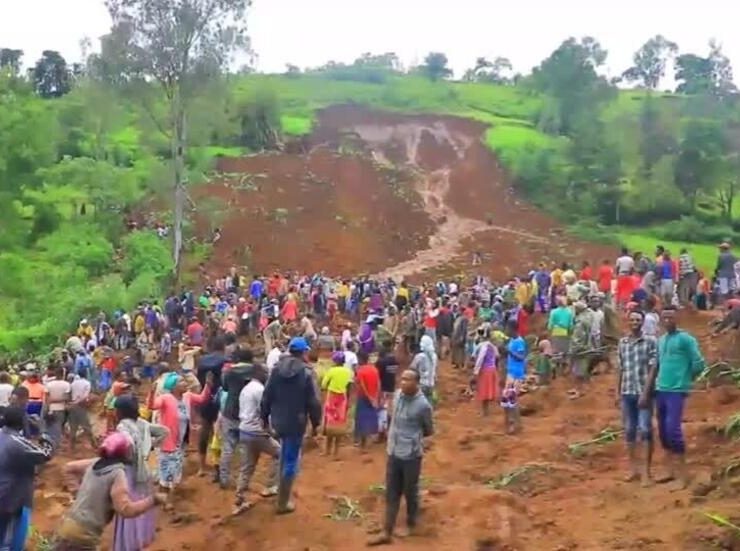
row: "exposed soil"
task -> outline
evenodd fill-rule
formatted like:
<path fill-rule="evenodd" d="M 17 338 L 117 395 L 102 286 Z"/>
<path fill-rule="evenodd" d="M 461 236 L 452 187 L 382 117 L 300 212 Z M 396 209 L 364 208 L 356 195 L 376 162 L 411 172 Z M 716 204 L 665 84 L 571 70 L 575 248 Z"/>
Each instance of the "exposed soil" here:
<path fill-rule="evenodd" d="M 739 406 L 740 390 L 733 386 L 698 388 L 691 395 L 684 418 L 690 468 L 695 478 L 689 490 L 672 493 L 664 484 L 641 490 L 639 484 L 622 482 L 627 466 L 622 440 L 588 448 L 580 456 L 569 452 L 567 445 L 592 438 L 607 426 L 620 428 L 620 412 L 615 406 L 615 373 L 597 375 L 585 396 L 573 402 L 564 396 L 569 384 L 561 378 L 547 391 L 541 389 L 523 398 L 524 432 L 516 437 L 503 435 L 499 411 L 486 420 L 480 417 L 476 405 L 461 394 L 469 377 L 441 364 L 441 402 L 434 415 L 438 431 L 424 460 L 422 485 L 423 529 L 420 537 L 398 542 L 389 549 L 536 550 L 682 550 L 739 549 L 728 531 L 713 526 L 703 513 L 708 512 L 734 516 L 740 488 L 735 474 L 721 474 L 737 455 L 737 446 L 718 431 Z M 383 514 L 384 448 L 375 444 L 366 455 L 346 444 L 338 461 L 322 457 L 314 447 L 306 450 L 296 490 L 298 511 L 289 517 L 275 517 L 272 502 L 253 496 L 256 506 L 239 518 L 229 517 L 233 496 L 196 477 L 194 451 L 190 457 L 176 512 L 160 514 L 158 538 L 152 549 L 225 549 L 242 542 L 255 550 L 304 551 L 363 548 L 369 532 L 375 532 Z M 59 458 L 46 470 L 38 494 L 34 524 L 42 531 L 51 529 L 63 513 L 66 497 L 53 482 L 62 465 Z M 329 518 L 334 510 L 333 496 L 353 499 L 361 518 L 346 521 Z M 683 319 L 683 326 L 700 336 L 706 333 L 706 316 Z M 504 475 L 528 465 L 526 473 L 497 489 Z M 702 337 L 703 348 L 711 354 L 723 348 L 727 339 L 712 346 Z M 266 478 L 262 464 L 253 487 L 258 491 Z M 663 453 L 657 450 L 655 471 L 659 471 Z"/>
<path fill-rule="evenodd" d="M 581 243 L 567 237 L 555 221 L 517 199 L 496 159 L 480 140 L 486 127 L 473 121 L 453 117 L 390 114 L 352 106 L 336 106 L 319 112 L 317 128 L 305 144 L 307 153 L 273 154 L 221 160 L 217 169 L 229 175 L 197 188 L 193 195 L 199 210 L 198 226 L 203 236 L 220 225 L 224 236 L 217 244 L 208 270 L 219 274 L 232 265 L 245 265 L 260 272 L 277 268 L 345 274 L 370 273 L 398 278 L 453 273 L 470 264 L 471 251 L 482 251 L 485 271 L 495 277 L 507 277 L 539 260 L 593 260 L 614 256 L 613 248 Z"/>
<path fill-rule="evenodd" d="M 484 252 L 483 266 L 475 271 L 506 278 L 539 261 L 613 258 L 614 250 L 569 240 L 556 223 L 516 198 L 495 159 L 479 141 L 483 127 L 474 122 L 448 117 L 391 115 L 350 107 L 337 107 L 322 111 L 315 134 L 305 143 L 308 153 L 265 155 L 220 161 L 221 171 L 251 174 L 241 181 L 233 175 L 195 190 L 194 197 L 201 211 L 198 223 L 204 235 L 212 224 L 225 230 L 211 263 L 216 273 L 245 261 L 245 244 L 250 246 L 248 265 L 259 272 L 276 268 L 354 274 L 364 272 L 430 278 L 471 272 L 471 252 Z M 714 527 L 703 512 L 737 515 L 738 484 L 733 475 L 717 477 L 737 454 L 737 446 L 716 430 L 738 409 L 740 390 L 732 385 L 702 387 L 692 392 L 685 415 L 689 465 L 696 478 L 689 490 L 675 493 L 660 485 L 645 489 L 622 480 L 627 464 L 622 440 L 588 448 L 581 456 L 570 453 L 567 445 L 592 438 L 607 426 L 620 428 L 620 413 L 615 404 L 615 373 L 596 376 L 584 397 L 571 401 L 565 396 L 570 382 L 560 378 L 549 388 L 523 397 L 524 432 L 516 437 L 503 434 L 499 409 L 489 419 L 480 418 L 476 404 L 463 394 L 470 376 L 442 363 L 440 369 L 440 403 L 435 412 L 437 431 L 423 464 L 421 537 L 398 541 L 388 549 L 567 551 L 740 549 L 727 530 Z M 190 453 L 176 513 L 160 513 L 155 550 L 188 549 L 194 551 L 242 547 L 252 550 L 297 551 L 360 550 L 383 516 L 384 446 L 375 445 L 365 454 L 346 444 L 338 461 L 325 458 L 309 445 L 296 487 L 297 513 L 276 518 L 272 502 L 253 495 L 256 507 L 236 519 L 229 516 L 234 496 L 195 476 L 195 453 Z M 65 450 L 43 473 L 34 514 L 34 525 L 41 531 L 51 531 L 65 509 L 67 497 L 60 489 L 57 478 L 69 453 Z M 710 362 L 738 354 L 737 340 L 707 338 L 710 314 L 684 316 L 681 323 L 699 337 Z M 361 517 L 347 521 L 331 519 L 336 495 L 353 500 Z M 202 206 L 205 197 L 216 197 L 229 207 L 224 219 L 208 216 Z M 266 477 L 263 464 L 252 486 L 259 491 Z M 504 485 L 504 475 L 526 466 L 522 474 Z M 664 455 L 656 451 L 656 472 Z"/>

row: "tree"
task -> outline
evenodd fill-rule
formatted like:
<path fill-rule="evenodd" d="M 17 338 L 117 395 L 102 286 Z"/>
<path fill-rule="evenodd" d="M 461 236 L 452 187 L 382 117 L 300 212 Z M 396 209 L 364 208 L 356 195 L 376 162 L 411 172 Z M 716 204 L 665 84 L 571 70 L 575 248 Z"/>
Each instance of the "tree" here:
<path fill-rule="evenodd" d="M 557 114 L 549 113 L 549 120 L 559 120 L 560 126 L 559 131 L 567 135 L 572 131 L 576 120 L 586 112 L 595 117 L 598 106 L 613 96 L 614 89 L 605 78 L 597 74 L 596 69 L 605 63 L 607 53 L 596 40 L 590 37 L 583 38 L 579 41 L 572 37 L 565 41 L 546 59 L 534 70 L 529 80 L 536 89 L 552 97 L 557 103 Z"/>
<path fill-rule="evenodd" d="M 647 95 L 642 102 L 639 121 L 640 127 L 640 151 L 642 159 L 642 167 L 645 175 L 649 180 L 653 168 L 664 155 L 672 153 L 676 148 L 676 141 L 673 134 L 669 130 L 660 110 L 658 102 L 654 97 Z"/>
<path fill-rule="evenodd" d="M 710 191 L 724 167 L 725 160 L 724 156 L 727 148 L 727 139 L 724 131 L 719 121 L 708 119 L 692 119 L 686 125 L 680 145 L 675 168 L 675 183 L 677 188 L 687 197 L 689 206 L 693 212 L 698 194 L 702 191 Z"/>
<path fill-rule="evenodd" d="M 513 68 L 509 59 L 504 57 L 496 57 L 493 62 L 483 57 L 477 58 L 475 67 L 466 71 L 463 79 L 467 81 L 488 82 L 496 84 L 505 84 L 511 80 L 505 75 L 511 72 Z"/>
<path fill-rule="evenodd" d="M 45 50 L 31 72 L 34 88 L 37 94 L 43 98 L 51 98 L 60 97 L 66 94 L 71 90 L 72 80 L 71 73 L 63 56 L 56 51 L 50 50 Z"/>
<path fill-rule="evenodd" d="M 18 76 L 20 72 L 23 54 L 23 50 L 6 48 L 0 48 L 0 68 L 9 69 L 12 76 Z"/>
<path fill-rule="evenodd" d="M 661 35 L 657 35 L 651 38 L 634 54 L 633 59 L 634 65 L 628 69 L 623 73 L 622 77 L 629 82 L 635 82 L 649 90 L 655 90 L 658 86 L 665 73 L 666 65 L 668 60 L 676 55 L 678 48 L 677 44 L 668 40 Z"/>
<path fill-rule="evenodd" d="M 363 54 L 353 62 L 353 65 L 357 67 L 368 67 L 385 70 L 389 72 L 400 72 L 402 69 L 402 65 L 396 53 L 394 52 L 389 52 L 382 54 L 373 54 L 368 52 Z"/>
<path fill-rule="evenodd" d="M 679 83 L 676 89 L 677 93 L 692 94 L 704 94 L 713 96 L 722 99 L 738 92 L 733 80 L 733 73 L 730 61 L 723 53 L 721 47 L 715 40 L 709 42 L 710 52 L 706 58 L 693 54 L 685 54 L 677 57 L 676 64 L 675 80 Z"/>
<path fill-rule="evenodd" d="M 448 78 L 452 76 L 453 72 L 448 66 L 448 58 L 444 53 L 432 52 L 425 57 L 424 64 L 418 67 L 419 72 L 431 80 L 436 81 Z"/>
<path fill-rule="evenodd" d="M 183 240 L 183 221 L 186 196 L 185 183 L 185 156 L 188 143 L 188 113 L 194 100 L 209 81 L 221 73 L 235 51 L 248 48 L 244 15 L 252 0 L 105 0 L 112 20 L 111 32 L 102 39 L 100 56 L 96 63 L 101 75 L 136 97 L 155 123 L 170 142 L 174 184 L 174 216 L 173 269 L 176 282 L 179 278 Z M 162 98 L 165 102 L 166 114 L 156 113 L 156 101 Z M 159 95 L 151 84 L 156 83 Z"/>

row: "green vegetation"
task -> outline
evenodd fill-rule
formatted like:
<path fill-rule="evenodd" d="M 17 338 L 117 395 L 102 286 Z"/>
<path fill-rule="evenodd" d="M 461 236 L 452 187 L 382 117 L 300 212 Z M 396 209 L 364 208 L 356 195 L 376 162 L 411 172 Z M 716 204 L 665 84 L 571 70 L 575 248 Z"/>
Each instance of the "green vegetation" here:
<path fill-rule="evenodd" d="M 203 261 L 209 247 L 193 240 L 187 185 L 207 178 L 215 158 L 280 148 L 287 140 L 310 132 L 322 107 L 349 103 L 406 113 L 438 113 L 470 118 L 487 126 L 482 140 L 496 152 L 520 192 L 567 223 L 574 234 L 650 251 L 660 242 L 674 251 L 687 244 L 705 270 L 713 268 L 716 242 L 725 239 L 739 240 L 740 110 L 728 60 L 713 42 L 707 55 L 678 54 L 678 47 L 661 36 L 650 40 L 635 55 L 634 66 L 625 71 L 624 81 L 638 84 L 639 90 L 621 90 L 600 75 L 607 54 L 594 38 L 568 39 L 528 75 L 513 75 L 508 60 L 479 58 L 460 82 L 451 82 L 444 52 L 430 53 L 420 66 L 404 71 L 394 53 L 365 54 L 350 64 L 332 62 L 306 71 L 290 66 L 283 75 L 226 74 L 221 63 L 246 38 L 241 23 L 246 0 L 223 0 L 216 15 L 199 0 L 193 13 L 152 13 L 142 9 L 142 0 L 110 0 L 120 8 L 99 53 L 72 67 L 57 52 L 45 51 L 29 73 L 22 70 L 23 52 L 0 47 L 0 300 L 0 355 L 39 350 L 57 341 L 81 317 L 133 306 L 142 299 L 161 295 L 172 276 L 178 277 L 181 252 Z M 200 29 L 197 39 L 163 43 L 144 32 L 160 23 L 158 16 L 176 22 L 185 37 Z M 677 93 L 656 91 L 669 57 L 675 57 Z M 225 207 L 204 201 L 196 206 L 218 223 Z M 160 239 L 152 230 L 151 221 L 168 224 L 175 239 Z M 176 50 L 185 63 L 174 68 L 161 61 Z M 132 233 L 126 226 L 128 218 L 147 223 Z M 273 213 L 277 223 L 285 222 L 284 212 Z"/>

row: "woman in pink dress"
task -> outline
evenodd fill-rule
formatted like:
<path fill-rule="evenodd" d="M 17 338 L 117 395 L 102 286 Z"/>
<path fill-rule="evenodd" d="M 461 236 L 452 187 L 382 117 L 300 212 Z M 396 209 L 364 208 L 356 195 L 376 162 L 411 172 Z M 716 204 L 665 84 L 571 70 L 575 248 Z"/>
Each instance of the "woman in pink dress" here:
<path fill-rule="evenodd" d="M 478 345 L 474 354 L 475 359 L 474 372 L 476 388 L 476 399 L 481 403 L 482 413 L 483 416 L 488 416 L 490 412 L 490 404 L 496 400 L 498 388 L 497 371 L 498 350 L 494 344 L 490 341 L 490 336 L 486 336 Z"/>

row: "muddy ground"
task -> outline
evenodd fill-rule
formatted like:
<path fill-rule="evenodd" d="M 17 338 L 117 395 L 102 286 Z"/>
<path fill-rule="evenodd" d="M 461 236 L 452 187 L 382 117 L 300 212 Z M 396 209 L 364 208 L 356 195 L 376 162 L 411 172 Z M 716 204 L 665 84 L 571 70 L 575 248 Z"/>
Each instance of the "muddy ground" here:
<path fill-rule="evenodd" d="M 390 549 L 531 550 L 681 550 L 740 549 L 727 530 L 715 527 L 704 514 L 736 515 L 740 481 L 729 468 L 738 455 L 737 445 L 721 433 L 726 420 L 740 408 L 740 389 L 730 384 L 707 388 L 700 384 L 691 395 L 685 417 L 689 464 L 695 480 L 687 491 L 671 492 L 664 484 L 642 489 L 639 484 L 622 482 L 627 467 L 623 443 L 620 439 L 573 452 L 569 445 L 591 439 L 606 427 L 620 428 L 620 413 L 615 404 L 615 373 L 606 373 L 596 376 L 584 397 L 573 401 L 567 398 L 568 381 L 559 378 L 548 390 L 539 389 L 523 399 L 524 431 L 518 436 L 505 436 L 498 410 L 491 418 L 481 418 L 475 403 L 462 394 L 470 376 L 441 363 L 440 403 L 435 413 L 437 432 L 424 459 L 422 489 L 422 534 L 418 537 L 396 542 Z M 297 513 L 287 517 L 274 516 L 274 502 L 252 495 L 257 505 L 241 517 L 229 518 L 234 496 L 195 476 L 195 454 L 191 451 L 184 484 L 178 492 L 178 505 L 174 513 L 160 513 L 158 538 L 151 549 L 226 549 L 238 544 L 253 550 L 316 551 L 363 548 L 367 537 L 376 531 L 383 512 L 384 446 L 375 444 L 366 454 L 347 444 L 337 460 L 322 457 L 317 448 L 308 446 L 296 488 Z M 52 529 L 62 513 L 67 498 L 54 481 L 63 461 L 60 457 L 45 471 L 37 499 L 34 523 L 41 531 Z M 702 338 L 703 348 L 714 362 L 734 347 L 727 338 L 718 343 Z M 346 520 L 336 517 L 335 499 L 351 500 L 359 516 Z M 700 335 L 706 334 L 706 316 L 684 316 L 683 326 Z M 263 464 L 252 487 L 258 492 L 266 478 Z M 663 454 L 657 450 L 655 471 L 659 473 Z"/>
<path fill-rule="evenodd" d="M 224 231 L 207 266 L 211 274 L 225 273 L 231 265 L 247 266 L 250 271 L 264 272 L 277 269 L 349 275 L 365 273 L 417 280 L 470 272 L 472 251 L 483 253 L 483 272 L 502 279 L 528 269 L 534 261 L 598 261 L 615 256 L 613 247 L 582 243 L 570 238 L 556 222 L 517 198 L 496 158 L 481 141 L 485 127 L 473 121 L 453 117 L 400 115 L 377 112 L 354 106 L 339 106 L 320 111 L 316 130 L 303 145 L 303 152 L 255 155 L 237 159 L 221 159 L 210 183 L 195 187 L 193 197 L 197 210 L 197 227 L 205 238 L 215 226 Z"/>
<path fill-rule="evenodd" d="M 336 107 L 321 112 L 317 128 L 303 153 L 264 155 L 220 161 L 221 176 L 194 191 L 202 236 L 218 225 L 225 229 L 210 265 L 212 274 L 222 273 L 233 264 L 247 264 L 251 270 L 294 269 L 352 275 L 365 272 L 423 279 L 471 273 L 470 256 L 476 249 L 485 253 L 481 272 L 499 278 L 518 273 L 541 260 L 597 261 L 615 256 L 613 249 L 575 241 L 564 234 L 560 226 L 516 197 L 496 160 L 479 140 L 484 128 L 474 122 L 447 117 L 390 115 L 351 107 Z M 681 550 L 740 549 L 728 530 L 715 527 L 703 513 L 737 514 L 739 483 L 728 468 L 740 451 L 721 431 L 728 417 L 740 409 L 740 390 L 732 384 L 714 387 L 699 386 L 691 395 L 685 417 L 689 463 L 695 479 L 689 490 L 673 493 L 660 484 L 647 489 L 622 481 L 627 465 L 621 439 L 572 452 L 568 445 L 590 439 L 607 427 L 620 428 L 620 413 L 615 404 L 615 373 L 597 375 L 584 397 L 571 402 L 565 395 L 570 383 L 563 379 L 524 398 L 524 431 L 515 437 L 503 434 L 500 411 L 485 420 L 464 393 L 470 376 L 443 362 L 440 369 L 440 403 L 435 412 L 437 431 L 423 464 L 421 536 L 396 543 L 389 549 L 428 550 Z M 369 534 L 377 531 L 383 510 L 384 447 L 376 444 L 366 454 L 346 444 L 338 460 L 325 458 L 309 445 L 296 487 L 297 513 L 287 517 L 275 517 L 272 502 L 254 495 L 256 506 L 239 518 L 229 518 L 234 496 L 195 476 L 195 456 L 192 451 L 175 513 L 160 513 L 155 550 L 189 549 L 194 551 L 237 548 L 280 551 L 362 550 Z M 58 522 L 68 498 L 61 490 L 57 475 L 70 453 L 66 450 L 42 473 L 33 524 L 47 534 Z M 708 314 L 683 316 L 682 324 L 700 337 L 710 362 L 737 356 L 740 349 L 737 339 L 708 340 Z M 357 516 L 343 521 L 336 514 L 336 501 L 350 501 Z M 260 490 L 265 474 L 262 464 L 254 484 Z M 656 451 L 656 472 L 663 457 Z"/>

